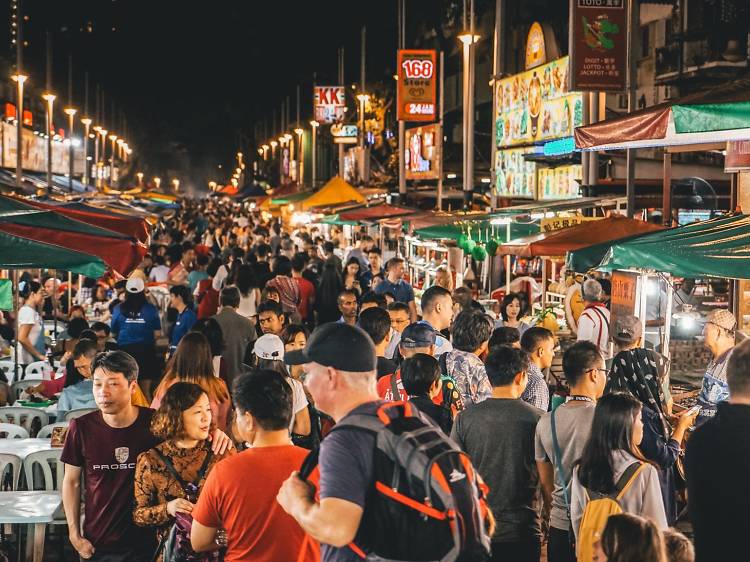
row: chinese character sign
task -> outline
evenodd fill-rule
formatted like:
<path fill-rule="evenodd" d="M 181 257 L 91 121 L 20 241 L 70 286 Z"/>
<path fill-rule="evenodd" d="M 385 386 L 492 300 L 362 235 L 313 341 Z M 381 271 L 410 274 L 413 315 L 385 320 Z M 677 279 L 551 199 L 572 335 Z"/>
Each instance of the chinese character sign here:
<path fill-rule="evenodd" d="M 345 86 L 316 86 L 314 89 L 314 112 L 315 120 L 321 124 L 331 124 L 344 119 L 345 111 Z"/>
<path fill-rule="evenodd" d="M 572 58 L 571 89 L 576 90 L 611 91 L 621 91 L 626 88 L 627 68 L 627 60 L 628 14 L 625 0 L 571 0 L 573 4 L 572 31 Z"/>
<path fill-rule="evenodd" d="M 640 275 L 632 272 L 616 271 L 612 273 L 611 282 L 611 325 L 614 325 L 617 319 L 629 315 L 633 315 L 638 316 L 637 307 L 640 300 L 640 290 L 641 288 Z"/>
<path fill-rule="evenodd" d="M 436 120 L 436 87 L 437 77 L 436 50 L 398 50 L 397 120 L 427 122 Z"/>

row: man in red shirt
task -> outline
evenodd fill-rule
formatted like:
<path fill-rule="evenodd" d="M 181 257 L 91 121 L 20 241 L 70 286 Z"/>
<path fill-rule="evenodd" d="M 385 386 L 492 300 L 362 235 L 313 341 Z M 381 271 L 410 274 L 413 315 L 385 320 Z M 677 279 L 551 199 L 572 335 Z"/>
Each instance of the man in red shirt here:
<path fill-rule="evenodd" d="M 413 323 L 406 327 L 401 335 L 401 339 L 399 343 L 399 349 L 404 359 L 408 359 L 419 353 L 424 353 L 429 355 L 433 355 L 435 346 L 436 336 L 435 330 L 425 324 L 417 323 Z M 388 400 L 408 400 L 408 395 L 404 389 L 399 370 L 394 374 L 381 377 L 377 382 L 377 392 L 381 399 Z M 400 396 L 395 396 L 394 387 L 397 389 Z"/>
<path fill-rule="evenodd" d="M 267 562 L 286 561 L 319 562 L 319 544 L 306 534 L 297 522 L 280 507 L 276 500 L 277 492 L 290 473 L 300 469 L 308 451 L 292 445 L 288 430 L 292 415 L 292 389 L 280 374 L 267 370 L 257 370 L 238 379 L 233 392 L 237 428 L 242 439 L 252 445 L 249 449 L 216 465 L 209 475 L 192 514 L 191 544 L 196 552 L 219 549 L 216 539 L 219 528 L 226 530 L 227 551 L 225 557 L 226 562 L 239 561 Z"/>
<path fill-rule="evenodd" d="M 307 255 L 303 252 L 299 252 L 291 259 L 292 271 L 292 277 L 299 287 L 300 299 L 298 311 L 304 324 L 308 324 L 312 319 L 312 312 L 315 299 L 315 286 L 301 275 L 304 270 L 307 262 Z"/>

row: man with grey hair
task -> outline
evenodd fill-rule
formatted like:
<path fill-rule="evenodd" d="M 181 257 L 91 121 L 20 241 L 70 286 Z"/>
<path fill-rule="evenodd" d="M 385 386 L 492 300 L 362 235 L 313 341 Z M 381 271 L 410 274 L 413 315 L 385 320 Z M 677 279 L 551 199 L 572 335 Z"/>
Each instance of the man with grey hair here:
<path fill-rule="evenodd" d="M 603 291 L 600 283 L 594 279 L 589 279 L 583 282 L 582 296 L 586 306 L 578 321 L 577 341 L 589 341 L 595 344 L 600 350 L 605 359 L 611 358 L 609 329 L 610 325 L 610 312 L 602 301 Z"/>
<path fill-rule="evenodd" d="M 357 534 L 366 509 L 366 499 L 374 489 L 374 459 L 376 434 L 365 431 L 333 431 L 321 443 L 319 454 L 319 502 L 315 499 L 308 484 L 295 472 L 285 481 L 278 493 L 278 501 L 282 508 L 293 517 L 309 535 L 320 542 L 323 560 L 349 561 L 362 560 L 348 546 Z M 315 401 L 316 408 L 330 415 L 339 425 L 360 416 L 377 416 L 377 410 L 384 402 L 380 401 L 376 389 L 376 352 L 372 340 L 362 329 L 345 323 L 326 323 L 314 331 L 303 350 L 289 352 L 285 356 L 285 363 L 303 365 L 306 386 Z"/>

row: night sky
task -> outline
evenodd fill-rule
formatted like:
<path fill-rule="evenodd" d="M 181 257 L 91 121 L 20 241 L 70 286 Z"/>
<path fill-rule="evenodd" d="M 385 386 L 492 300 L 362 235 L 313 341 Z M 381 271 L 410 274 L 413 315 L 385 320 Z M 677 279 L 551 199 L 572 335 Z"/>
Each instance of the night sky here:
<path fill-rule="evenodd" d="M 349 83 L 359 80 L 360 28 L 366 21 L 368 37 L 368 79 L 378 79 L 393 74 L 396 44 L 396 0 L 379 0 L 375 2 L 332 0 L 281 0 L 271 1 L 249 0 L 194 2 L 163 0 L 79 0 L 74 2 L 24 0 L 24 11 L 31 16 L 25 34 L 31 43 L 26 51 L 27 67 L 37 85 L 44 81 L 44 32 L 48 27 L 54 31 L 54 88 L 60 93 L 67 91 L 67 53 L 71 48 L 74 54 L 75 95 L 82 105 L 84 69 L 91 74 L 90 114 L 93 110 L 93 84 L 99 83 L 109 101 L 113 99 L 126 113 L 136 149 L 147 156 L 138 166 L 156 174 L 160 167 L 178 167 L 188 160 L 197 183 L 221 173 L 216 166 L 223 162 L 225 170 L 235 154 L 241 133 L 251 138 L 254 120 L 270 117 L 273 108 L 279 113 L 282 99 L 289 94 L 294 118 L 296 85 L 302 85 L 302 119 L 309 116 L 313 73 L 320 82 L 335 82 L 337 47 L 346 47 L 346 78 Z M 409 0 L 412 24 L 416 18 L 436 17 L 442 3 L 437 0 Z M 89 21 L 93 22 L 94 33 L 81 33 Z"/>

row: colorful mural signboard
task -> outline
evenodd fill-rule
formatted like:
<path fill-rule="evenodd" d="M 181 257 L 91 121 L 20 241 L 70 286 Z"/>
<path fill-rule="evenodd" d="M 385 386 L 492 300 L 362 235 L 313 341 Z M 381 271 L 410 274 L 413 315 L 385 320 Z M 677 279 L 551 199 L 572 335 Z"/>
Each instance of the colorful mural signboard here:
<path fill-rule="evenodd" d="M 538 168 L 537 173 L 537 181 L 538 193 L 537 198 L 541 200 L 555 200 L 576 198 L 580 197 L 580 182 L 582 179 L 582 167 L 579 163 L 572 165 L 560 166 L 553 168 Z"/>
<path fill-rule="evenodd" d="M 527 148 L 518 148 L 496 151 L 496 183 L 495 187 L 496 193 L 499 197 L 536 198 L 536 163 L 525 160 L 524 155 L 533 152 L 533 147 Z"/>
<path fill-rule="evenodd" d="M 439 166 L 441 154 L 441 143 L 440 124 L 433 124 L 407 130 L 405 140 L 405 154 L 406 180 L 427 179 L 439 179 L 440 170 Z"/>

